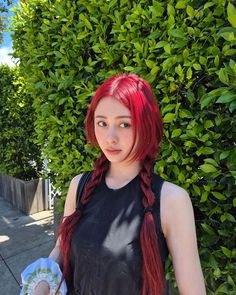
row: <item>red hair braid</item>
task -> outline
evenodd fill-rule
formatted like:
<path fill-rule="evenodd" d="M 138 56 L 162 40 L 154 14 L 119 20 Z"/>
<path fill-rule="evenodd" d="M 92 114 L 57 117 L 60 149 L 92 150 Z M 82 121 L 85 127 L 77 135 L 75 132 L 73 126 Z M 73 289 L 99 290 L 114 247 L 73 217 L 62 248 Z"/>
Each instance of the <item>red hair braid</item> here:
<path fill-rule="evenodd" d="M 69 279 L 71 272 L 69 260 L 71 247 L 71 243 L 72 235 L 76 225 L 79 221 L 83 213 L 77 208 L 74 213 L 69 216 L 65 216 L 62 220 L 59 227 L 60 248 L 61 254 L 62 252 L 63 279 Z M 90 201 L 91 194 L 95 187 L 101 182 L 103 174 L 105 173 L 109 166 L 109 162 L 103 153 L 94 163 L 94 171 L 93 171 L 89 182 L 85 186 L 83 194 L 80 201 L 81 205 L 85 205 Z M 61 287 L 59 286 L 58 290 Z"/>
<path fill-rule="evenodd" d="M 142 295 L 161 295 L 164 289 L 164 273 L 160 256 L 157 237 L 157 232 L 155 220 L 153 215 L 151 211 L 149 211 L 144 214 L 144 217 L 140 232 L 140 240 L 143 259 L 143 269 L 142 267 L 143 282 Z M 145 208 L 153 207 L 155 200 L 154 194 L 151 189 L 151 183 L 153 167 L 153 161 L 147 160 L 144 161 L 143 166 L 140 172 L 141 183 L 140 183 L 143 194 L 143 204 Z"/>

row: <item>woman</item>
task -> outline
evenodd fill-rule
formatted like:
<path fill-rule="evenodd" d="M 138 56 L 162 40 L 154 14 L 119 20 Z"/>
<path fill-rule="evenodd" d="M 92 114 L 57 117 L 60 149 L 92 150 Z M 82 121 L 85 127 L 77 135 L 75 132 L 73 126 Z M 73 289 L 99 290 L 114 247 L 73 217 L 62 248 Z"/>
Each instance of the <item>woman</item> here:
<path fill-rule="evenodd" d="M 98 145 L 101 151 L 101 156 L 97 159 L 80 201 L 80 206 L 76 205 L 76 191 L 80 181 L 81 175 L 74 177 L 71 182 L 65 204 L 64 213 L 64 219 L 60 227 L 58 240 L 55 247 L 49 257 L 60 264 L 67 284 L 68 290 L 67 294 L 96 295 L 165 295 L 164 264 L 169 251 L 171 255 L 178 287 L 180 295 L 202 295 L 206 294 L 197 246 L 196 235 L 192 205 L 188 193 L 182 188 L 170 182 L 164 180 L 152 172 L 159 145 L 163 135 L 163 126 L 157 103 L 149 84 L 143 79 L 133 74 L 120 74 L 109 79 L 99 87 L 93 98 L 86 117 L 86 129 L 88 142 L 94 145 Z M 34 289 L 33 294 L 49 294 L 49 285 L 46 279 L 40 282 Z"/>

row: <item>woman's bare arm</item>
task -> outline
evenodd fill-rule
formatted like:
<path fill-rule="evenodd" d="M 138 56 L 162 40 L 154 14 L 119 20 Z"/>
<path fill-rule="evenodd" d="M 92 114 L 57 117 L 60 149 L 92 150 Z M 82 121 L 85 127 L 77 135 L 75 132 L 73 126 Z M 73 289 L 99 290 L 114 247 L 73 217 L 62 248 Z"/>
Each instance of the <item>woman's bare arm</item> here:
<path fill-rule="evenodd" d="M 76 207 L 76 195 L 77 189 L 80 179 L 82 175 L 76 175 L 71 181 L 68 191 L 65 203 L 64 210 L 64 216 L 68 216 L 72 214 L 75 211 Z M 32 295 L 48 295 L 50 291 L 50 287 L 46 281 L 41 281 L 34 289 Z M 60 237 L 58 237 L 55 246 L 49 255 L 49 258 L 51 258 L 56 261 L 60 266 L 62 262 L 62 259 L 60 251 Z"/>
<path fill-rule="evenodd" d="M 74 212 L 76 208 L 76 194 L 80 179 L 82 175 L 82 174 L 76 176 L 71 180 L 67 195 L 64 208 L 64 216 L 68 216 L 74 213 Z M 60 252 L 60 237 L 58 237 L 54 248 L 53 249 L 48 257 L 54 259 L 57 263 L 61 264 L 61 257 L 62 259 Z"/>
<path fill-rule="evenodd" d="M 188 193 L 182 188 L 169 182 L 164 182 L 162 190 L 161 211 L 162 228 L 167 241 L 169 250 L 172 257 L 176 280 L 180 295 L 205 295 L 206 293 L 203 275 L 198 252 L 194 216 L 192 204 Z"/>

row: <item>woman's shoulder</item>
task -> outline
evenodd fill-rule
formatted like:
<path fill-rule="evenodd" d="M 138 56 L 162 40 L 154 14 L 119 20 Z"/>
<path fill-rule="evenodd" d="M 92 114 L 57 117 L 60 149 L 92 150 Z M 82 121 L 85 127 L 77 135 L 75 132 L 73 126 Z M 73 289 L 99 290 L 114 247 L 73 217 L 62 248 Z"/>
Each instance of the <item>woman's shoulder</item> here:
<path fill-rule="evenodd" d="M 74 184 L 78 184 L 83 174 L 83 173 L 76 175 L 72 178 L 71 182 Z"/>
<path fill-rule="evenodd" d="M 159 185 L 161 189 L 161 197 L 165 196 L 164 197 L 164 198 L 170 201 L 177 201 L 177 203 L 179 199 L 183 199 L 189 196 L 187 191 L 184 188 L 169 181 L 168 181 L 156 174 L 154 174 L 153 182 L 154 182 L 153 186 L 157 186 Z"/>
<path fill-rule="evenodd" d="M 182 187 L 171 182 L 164 180 L 162 187 L 160 196 L 161 200 L 160 212 L 161 218 L 162 229 L 165 236 L 167 235 L 167 229 L 172 223 L 176 222 L 175 218 L 180 214 L 185 211 L 184 208 L 189 208 L 186 210 L 192 210 L 191 208 L 192 206 L 190 197 L 187 191 Z"/>
<path fill-rule="evenodd" d="M 64 208 L 64 216 L 68 216 L 72 214 L 75 210 L 76 206 L 76 194 L 80 180 L 83 174 L 78 174 L 71 179 L 67 194 L 65 203 Z"/>
<path fill-rule="evenodd" d="M 189 195 L 187 191 L 184 188 L 169 181 L 164 180 L 162 187 L 162 193 L 165 197 L 165 198 L 170 200 L 171 201 L 178 201 L 187 197 L 189 197 Z"/>

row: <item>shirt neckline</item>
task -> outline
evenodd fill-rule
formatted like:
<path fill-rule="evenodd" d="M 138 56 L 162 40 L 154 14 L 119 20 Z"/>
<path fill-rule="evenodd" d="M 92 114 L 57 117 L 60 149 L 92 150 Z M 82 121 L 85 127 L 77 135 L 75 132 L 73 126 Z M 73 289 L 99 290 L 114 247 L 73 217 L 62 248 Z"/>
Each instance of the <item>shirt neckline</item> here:
<path fill-rule="evenodd" d="M 111 192 L 120 192 L 120 191 L 125 189 L 139 177 L 139 174 L 137 174 L 134 178 L 129 181 L 128 183 L 121 187 L 116 189 L 112 188 L 109 187 L 106 182 L 105 176 L 103 176 L 103 181 L 106 188 L 108 190 Z"/>

